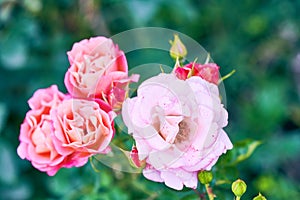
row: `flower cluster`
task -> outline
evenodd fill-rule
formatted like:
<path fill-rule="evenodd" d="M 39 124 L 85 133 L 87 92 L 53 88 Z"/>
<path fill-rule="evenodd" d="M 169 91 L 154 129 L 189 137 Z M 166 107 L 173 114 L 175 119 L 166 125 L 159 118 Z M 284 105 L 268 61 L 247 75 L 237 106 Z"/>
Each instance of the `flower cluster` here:
<path fill-rule="evenodd" d="M 68 52 L 70 67 L 65 75 L 65 85 L 69 94 L 64 94 L 59 91 L 56 85 L 43 89 L 37 90 L 28 102 L 31 110 L 26 114 L 24 122 L 22 123 L 19 137 L 20 141 L 17 151 L 19 156 L 30 161 L 34 167 L 52 176 L 62 167 L 76 167 L 83 166 L 88 160 L 90 156 L 101 153 L 107 153 L 109 150 L 109 145 L 115 133 L 113 122 L 115 116 L 125 98 L 129 82 L 138 80 L 138 76 L 128 77 L 128 68 L 126 58 L 124 54 L 112 40 L 104 37 L 96 37 L 88 40 L 83 40 L 79 43 L 75 43 L 71 51 Z"/>
<path fill-rule="evenodd" d="M 183 64 L 187 51 L 177 35 L 174 40 L 169 54 L 177 61 L 171 74 L 162 73 L 146 80 L 139 86 L 135 97 L 127 97 L 129 83 L 138 81 L 138 75 L 128 76 L 128 69 L 125 54 L 111 40 L 104 37 L 98 37 L 76 43 L 68 54 L 70 67 L 65 75 L 65 85 L 69 94 L 62 94 L 54 84 L 49 88 L 37 90 L 28 102 L 31 110 L 27 113 L 20 132 L 18 153 L 21 158 L 29 160 L 34 167 L 51 175 L 55 174 L 60 168 L 78 167 L 84 165 L 90 156 L 100 153 L 104 154 L 110 151 L 109 145 L 115 133 L 113 121 L 116 114 L 121 114 L 124 122 L 128 129 L 128 134 L 132 135 L 134 145 L 130 154 L 132 162 L 138 167 L 143 168 L 143 174 L 147 179 L 158 182 L 163 182 L 169 187 L 180 190 L 185 186 L 191 188 L 196 188 L 198 183 L 197 174 L 204 170 L 210 170 L 220 156 L 233 146 L 223 128 L 227 125 L 228 114 L 221 101 L 218 87 L 219 79 L 219 67 L 214 63 L 206 63 L 202 64 L 194 62 Z"/>

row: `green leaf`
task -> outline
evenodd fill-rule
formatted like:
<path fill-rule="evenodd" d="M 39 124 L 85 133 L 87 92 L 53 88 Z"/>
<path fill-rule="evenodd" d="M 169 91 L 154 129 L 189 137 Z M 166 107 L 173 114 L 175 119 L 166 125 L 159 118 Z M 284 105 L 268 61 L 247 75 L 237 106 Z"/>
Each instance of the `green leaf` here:
<path fill-rule="evenodd" d="M 228 152 L 228 153 L 221 157 L 221 160 L 219 165 L 224 167 L 227 166 L 234 166 L 239 163 L 245 160 L 250 157 L 258 146 L 261 145 L 262 142 L 260 141 L 248 139 L 247 139 L 235 143 L 233 149 Z"/>
<path fill-rule="evenodd" d="M 240 142 L 236 144 L 237 152 L 238 150 L 236 159 L 233 164 L 236 164 L 240 162 L 245 160 L 251 156 L 256 148 L 260 145 L 261 145 L 261 141 L 256 141 L 247 140 Z"/>

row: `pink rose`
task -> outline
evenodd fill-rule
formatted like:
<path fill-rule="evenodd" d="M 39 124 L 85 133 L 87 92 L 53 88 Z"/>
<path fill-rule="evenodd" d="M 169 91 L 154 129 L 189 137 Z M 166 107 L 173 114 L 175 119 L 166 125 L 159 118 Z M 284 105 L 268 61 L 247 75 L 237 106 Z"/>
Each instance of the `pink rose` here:
<path fill-rule="evenodd" d="M 61 167 L 63 165 L 64 157 L 59 154 L 55 148 L 52 141 L 52 135 L 53 131 L 52 120 L 50 115 L 50 111 L 58 106 L 64 99 L 65 95 L 58 91 L 56 84 L 50 87 L 45 89 L 40 89 L 35 92 L 32 98 L 30 98 L 28 102 L 31 110 L 27 112 L 25 119 L 21 126 L 20 135 L 19 137 L 20 143 L 17 150 L 18 154 L 22 159 L 26 159 L 30 161 L 34 167 L 41 171 L 46 172 L 50 175 L 54 175 Z"/>
<path fill-rule="evenodd" d="M 201 64 L 195 63 L 190 63 L 182 67 L 178 67 L 175 69 L 175 73 L 178 78 L 182 80 L 184 80 L 192 76 L 198 76 L 211 83 L 213 83 L 217 85 L 219 80 L 219 66 L 214 63 Z"/>
<path fill-rule="evenodd" d="M 57 86 L 54 85 L 49 88 L 37 90 L 28 102 L 31 109 L 27 114 L 21 128 L 19 139 L 20 143 L 17 150 L 18 154 L 22 159 L 26 159 L 30 161 L 34 167 L 44 172 L 51 176 L 55 175 L 60 168 L 65 167 L 78 167 L 83 165 L 88 161 L 88 157 L 97 153 L 105 153 L 109 150 L 108 146 L 114 134 L 113 122 L 114 114 L 109 105 L 100 100 L 93 101 L 73 99 L 69 96 L 65 95 L 58 91 Z"/>
<path fill-rule="evenodd" d="M 95 37 L 88 40 L 86 39 L 74 44 L 71 51 L 67 53 L 71 65 L 66 74 L 65 75 L 65 84 L 68 91 L 73 97 L 88 98 L 99 98 L 107 101 L 111 106 L 115 107 L 116 102 L 114 101 L 116 89 L 123 90 L 127 87 L 118 88 L 120 82 L 129 84 L 130 81 L 136 80 L 128 78 L 128 68 L 126 58 L 123 51 L 119 50 L 118 46 L 114 44 L 112 40 L 104 37 Z M 116 98 L 124 99 L 125 95 L 125 92 L 122 93 L 118 92 L 118 95 L 122 94 L 124 96 Z"/>
<path fill-rule="evenodd" d="M 123 105 L 122 114 L 124 122 L 128 128 L 128 132 L 132 134 L 135 139 L 139 160 L 146 162 L 146 166 L 143 170 L 144 176 L 151 180 L 159 182 L 165 182 L 166 185 L 177 190 L 181 190 L 184 186 L 196 189 L 198 180 L 197 175 L 198 171 L 203 170 L 210 170 L 212 166 L 216 163 L 220 155 L 233 147 L 227 135 L 222 128 L 227 125 L 227 112 L 221 103 L 217 86 L 206 81 L 198 76 L 194 76 L 184 81 L 177 78 L 172 74 L 161 74 L 143 82 L 138 89 L 137 93 L 137 97 L 125 100 Z"/>
<path fill-rule="evenodd" d="M 110 112 L 110 106 L 101 101 L 92 101 L 81 99 L 66 99 L 55 109 L 51 110 L 51 116 L 53 120 L 54 133 L 52 138 L 53 140 L 54 146 L 59 154 L 66 157 L 64 167 L 81 166 L 85 164 L 90 156 L 100 153 L 107 153 L 109 149 L 109 145 L 114 135 L 113 119 L 115 118 L 114 112 Z"/>

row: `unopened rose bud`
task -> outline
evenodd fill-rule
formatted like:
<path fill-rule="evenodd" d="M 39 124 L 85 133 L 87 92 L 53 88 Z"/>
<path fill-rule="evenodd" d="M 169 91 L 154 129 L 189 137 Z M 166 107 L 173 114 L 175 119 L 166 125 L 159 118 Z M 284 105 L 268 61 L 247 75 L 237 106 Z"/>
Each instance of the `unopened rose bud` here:
<path fill-rule="evenodd" d="M 170 41 L 171 45 L 172 45 L 170 49 L 170 54 L 172 58 L 176 60 L 177 58 L 181 59 L 185 57 L 187 55 L 187 51 L 185 46 L 182 42 L 177 34 L 175 34 L 174 37 L 174 41 Z"/>
<path fill-rule="evenodd" d="M 198 174 L 198 178 L 201 183 L 204 184 L 208 184 L 212 181 L 213 177 L 212 173 L 209 171 L 200 171 Z"/>
<path fill-rule="evenodd" d="M 262 196 L 260 192 L 259 195 L 253 198 L 253 200 L 267 200 L 263 195 Z"/>
<path fill-rule="evenodd" d="M 187 64 L 182 67 L 176 67 L 178 65 L 175 65 L 175 70 L 174 69 L 175 74 L 179 79 L 184 80 L 189 78 L 193 76 L 198 76 L 207 81 L 216 85 L 218 85 L 219 79 L 219 69 L 220 67 L 214 63 L 210 63 L 204 64 L 203 65 L 198 63 L 193 62 Z"/>
<path fill-rule="evenodd" d="M 236 195 L 234 196 L 240 197 L 246 192 L 247 186 L 245 182 L 243 180 L 239 179 L 235 181 L 232 184 L 232 192 Z"/>
<path fill-rule="evenodd" d="M 197 75 L 211 83 L 213 83 L 217 85 L 219 80 L 219 69 L 220 67 L 214 63 L 207 63 L 198 68 L 198 72 Z"/>
<path fill-rule="evenodd" d="M 142 161 L 139 160 L 138 151 L 136 147 L 137 146 L 133 146 L 131 151 L 130 153 L 130 157 L 133 165 L 134 165 L 138 168 L 139 168 L 145 165 L 145 161 L 144 160 Z"/>

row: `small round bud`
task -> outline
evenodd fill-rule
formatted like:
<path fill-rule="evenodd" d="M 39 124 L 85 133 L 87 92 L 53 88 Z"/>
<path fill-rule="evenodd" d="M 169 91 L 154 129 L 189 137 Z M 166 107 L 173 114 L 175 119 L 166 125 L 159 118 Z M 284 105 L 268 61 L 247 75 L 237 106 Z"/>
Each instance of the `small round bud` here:
<path fill-rule="evenodd" d="M 253 198 L 253 200 L 267 200 L 263 195 L 262 196 L 260 192 L 259 195 Z"/>
<path fill-rule="evenodd" d="M 200 171 L 198 174 L 198 178 L 201 183 L 204 184 L 208 184 L 212 181 L 213 177 L 212 173 L 209 171 Z"/>
<path fill-rule="evenodd" d="M 170 41 L 171 45 L 170 52 L 171 57 L 176 60 L 177 58 L 181 59 L 185 57 L 187 55 L 187 51 L 185 46 L 182 42 L 177 34 L 175 34 L 174 37 L 174 41 Z"/>
<path fill-rule="evenodd" d="M 246 191 L 247 187 L 246 183 L 242 180 L 240 179 L 238 179 L 232 183 L 232 192 L 236 195 L 234 196 L 241 197 Z"/>

